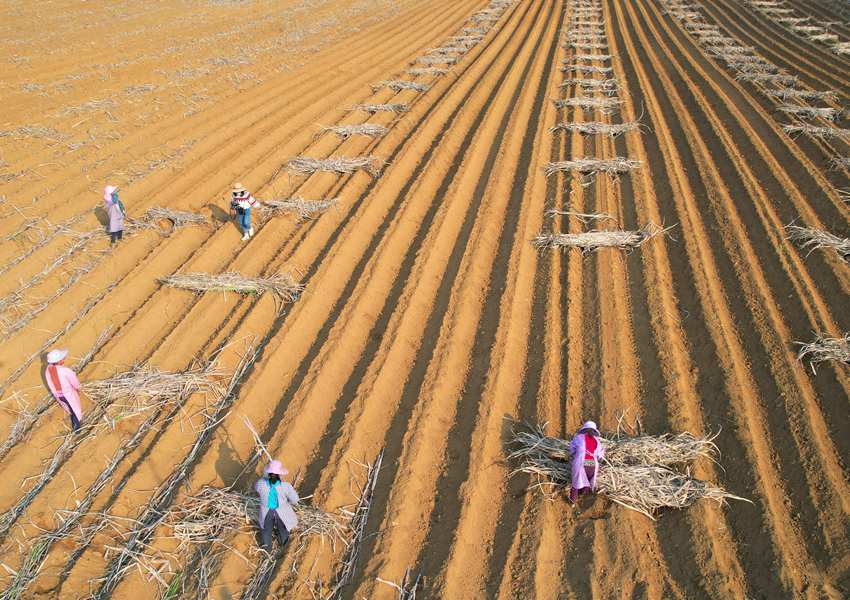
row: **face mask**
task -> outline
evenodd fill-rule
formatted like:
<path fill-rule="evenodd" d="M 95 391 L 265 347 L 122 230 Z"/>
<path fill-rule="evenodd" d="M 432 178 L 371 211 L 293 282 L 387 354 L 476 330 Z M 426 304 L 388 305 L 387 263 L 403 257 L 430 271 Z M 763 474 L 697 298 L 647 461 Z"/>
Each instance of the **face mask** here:
<path fill-rule="evenodd" d="M 274 484 L 280 482 L 280 478 L 279 475 L 275 474 L 269 474 L 268 479 L 270 483 Z"/>

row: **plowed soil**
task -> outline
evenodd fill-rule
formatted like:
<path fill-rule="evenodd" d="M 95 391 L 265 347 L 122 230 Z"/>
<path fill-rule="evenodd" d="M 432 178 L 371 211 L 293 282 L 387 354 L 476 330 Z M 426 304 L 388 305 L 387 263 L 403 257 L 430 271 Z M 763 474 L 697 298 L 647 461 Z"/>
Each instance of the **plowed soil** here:
<path fill-rule="evenodd" d="M 385 452 L 352 579 L 338 597 L 390 599 L 407 569 L 423 575 L 416 598 L 846 598 L 850 596 L 850 372 L 845 364 L 798 362 L 796 342 L 850 331 L 850 266 L 833 250 L 804 251 L 785 238 L 788 223 L 850 235 L 850 207 L 837 192 L 850 186 L 847 171 L 829 168 L 831 158 L 848 155 L 848 141 L 786 136 L 776 102 L 718 62 L 655 0 L 600 0 L 605 35 L 624 106 L 614 116 L 558 110 L 550 100 L 576 92 L 563 86 L 562 62 L 575 52 L 562 46 L 575 0 L 519 0 L 506 8 L 483 37 L 444 76 L 417 76 L 429 91 L 370 89 L 380 80 L 405 79 L 412 62 L 462 31 L 487 0 L 220 0 L 88 2 L 5 2 L 0 8 L 0 210 L 0 440 L 9 436 L 23 402 L 35 407 L 44 397 L 44 353 L 54 346 L 70 349 L 69 363 L 95 349 L 79 378 L 94 381 L 143 362 L 174 372 L 216 355 L 224 372 L 232 370 L 250 343 L 259 353 L 185 471 L 174 475 L 198 438 L 200 397 L 192 396 L 181 411 L 160 417 L 119 460 L 74 533 L 57 541 L 22 595 L 9 591 L 40 533 L 57 529 L 63 510 L 75 508 L 144 421 L 133 418 L 82 439 L 40 492 L 22 502 L 68 434 L 67 417 L 56 404 L 40 415 L 24 440 L 1 451 L 0 512 L 18 511 L 11 527 L 0 533 L 1 598 L 170 598 L 163 586 L 193 576 L 194 563 L 128 569 L 107 594 L 101 584 L 162 483 L 176 476 L 180 485 L 159 511 L 206 485 L 250 490 L 259 470 L 247 416 L 268 448 L 288 466 L 307 502 L 332 510 L 351 505 L 366 464 Z M 718 433 L 719 462 L 695 464 L 695 474 L 753 502 L 704 503 L 652 519 L 600 499 L 577 507 L 543 495 L 505 459 L 514 420 L 546 424 L 547 433 L 567 438 L 588 418 L 613 431 L 621 415 L 650 432 Z M 337 575 L 346 546 L 293 542 L 277 561 L 263 561 L 251 536 L 234 535 L 210 575 L 209 598 L 306 598 Z M 732 0 L 695 2 L 707 21 L 816 90 L 835 90 L 838 107 L 850 101 L 850 61 Z M 529 242 L 540 232 L 592 229 L 548 208 L 611 214 L 618 229 L 637 230 L 649 222 L 675 227 L 633 251 L 539 251 Z M 201 294 L 165 287 L 157 279 L 178 271 L 259 275 L 293 272 L 306 288 L 298 301 L 280 307 L 270 295 Z M 256 234 L 246 242 L 228 214 L 230 185 L 239 180 L 259 199 L 338 197 L 336 207 L 312 219 L 255 219 Z M 116 183 L 130 218 L 157 206 L 203 214 L 207 225 L 131 231 L 113 248 L 103 230 L 102 188 Z M 590 186 L 567 176 L 545 177 L 546 163 L 586 156 L 624 156 L 642 161 L 642 167 L 614 181 L 600 175 Z M 291 156 L 366 156 L 387 161 L 380 175 L 292 175 L 283 166 Z M 549 132 L 562 120 L 641 121 L 643 129 L 615 138 Z M 381 138 L 318 136 L 320 126 L 367 122 L 390 128 Z M 826 1 L 794 0 L 784 3 L 819 20 L 841 20 Z M 408 103 L 405 114 L 350 112 L 353 103 Z M 80 534 L 101 510 L 125 519 L 88 536 Z M 149 551 L 170 550 L 174 543 L 154 535 Z M 844 21 L 834 29 L 847 42 L 850 28 Z"/>

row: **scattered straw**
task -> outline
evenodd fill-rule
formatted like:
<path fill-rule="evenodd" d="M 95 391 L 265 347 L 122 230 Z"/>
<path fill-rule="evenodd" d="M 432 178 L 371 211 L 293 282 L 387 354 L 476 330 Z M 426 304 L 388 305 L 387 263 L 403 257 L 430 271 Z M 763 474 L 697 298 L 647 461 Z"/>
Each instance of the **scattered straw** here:
<path fill-rule="evenodd" d="M 425 67 L 423 68 L 411 68 L 407 70 L 407 73 L 413 76 L 417 76 L 428 75 L 430 76 L 437 75 L 437 76 L 442 75 L 449 73 L 449 69 L 445 68 L 435 67 Z"/>
<path fill-rule="evenodd" d="M 822 108 L 818 107 L 802 106 L 787 104 L 783 104 L 778 107 L 778 111 L 800 118 L 810 118 L 808 119 L 821 118 L 830 121 L 834 121 L 836 117 L 840 114 L 840 111 L 834 108 L 824 107 Z"/>
<path fill-rule="evenodd" d="M 341 125 L 322 127 L 319 133 L 332 132 L 341 139 L 348 139 L 349 137 L 357 135 L 369 137 L 379 137 L 384 135 L 389 131 L 386 127 L 376 124 L 367 123 L 363 124 Z"/>
<path fill-rule="evenodd" d="M 618 124 L 611 124 L 600 122 L 582 122 L 566 123 L 557 123 L 554 127 L 550 128 L 550 132 L 555 132 L 561 130 L 579 133 L 585 135 L 606 135 L 613 138 L 627 132 L 639 129 L 639 122 L 630 122 Z"/>
<path fill-rule="evenodd" d="M 285 213 L 296 214 L 299 220 L 304 220 L 311 219 L 333 207 L 337 202 L 337 198 L 309 201 L 297 196 L 294 196 L 289 198 L 276 200 L 263 201 L 263 213 L 272 216 Z"/>
<path fill-rule="evenodd" d="M 595 110 L 599 111 L 603 114 L 610 114 L 616 111 L 623 104 L 622 100 L 615 98 L 600 98 L 584 96 L 578 96 L 573 98 L 561 99 L 557 99 L 553 101 L 557 108 L 562 108 L 569 107 L 580 108 L 583 110 Z"/>
<path fill-rule="evenodd" d="M 352 111 L 363 111 L 372 114 L 383 112 L 404 113 L 409 111 L 409 107 L 407 104 L 399 103 L 386 103 L 384 104 L 358 104 L 354 105 L 347 110 Z"/>
<path fill-rule="evenodd" d="M 850 366 L 850 333 L 846 333 L 843 337 L 835 338 L 829 337 L 822 335 L 818 335 L 815 341 L 810 343 L 794 342 L 801 346 L 797 356 L 798 360 L 808 360 L 812 369 L 813 373 L 816 373 L 815 364 L 828 361 L 836 361 Z"/>
<path fill-rule="evenodd" d="M 310 157 L 300 156 L 289 160 L 286 164 L 287 168 L 298 173 L 309 174 L 317 172 L 327 172 L 341 174 L 350 174 L 360 170 L 365 171 L 373 177 L 378 177 L 384 162 L 374 156 L 352 157 L 332 157 L 324 159 L 319 159 Z"/>
<path fill-rule="evenodd" d="M 278 274 L 267 277 L 247 277 L 237 273 L 230 272 L 221 274 L 194 273 L 176 274 L 158 279 L 165 285 L 198 292 L 216 291 L 246 294 L 261 295 L 266 292 L 271 292 L 280 302 L 295 302 L 303 289 L 303 284 L 298 284 L 290 274 Z"/>
<path fill-rule="evenodd" d="M 579 212 L 552 208 L 546 211 L 546 216 L 554 216 L 558 215 L 571 216 L 586 224 L 591 221 L 600 220 L 607 220 L 614 221 L 616 220 L 614 216 L 604 213 L 583 213 Z"/>
<path fill-rule="evenodd" d="M 416 63 L 428 65 L 443 64 L 454 64 L 458 61 L 458 57 L 447 55 L 425 55 L 427 56 L 422 56 L 416 59 Z"/>
<path fill-rule="evenodd" d="M 799 243 L 800 247 L 806 250 L 810 253 L 817 249 L 829 248 L 835 250 L 843 260 L 847 261 L 850 257 L 850 238 L 841 238 L 831 233 L 820 230 L 792 225 L 789 225 L 785 228 L 788 233 L 788 239 Z"/>
<path fill-rule="evenodd" d="M 846 129 L 831 127 L 823 127 L 808 125 L 790 125 L 783 125 L 783 131 L 788 134 L 794 137 L 804 134 L 823 139 L 832 138 L 837 138 L 846 139 L 850 138 L 850 130 Z"/>
<path fill-rule="evenodd" d="M 540 248 L 562 249 L 567 248 L 578 248 L 585 254 L 596 251 L 602 248 L 614 248 L 622 250 L 631 250 L 640 246 L 657 235 L 667 232 L 670 228 L 665 228 L 649 223 L 643 229 L 636 231 L 600 231 L 594 230 L 589 232 L 560 234 L 556 233 L 538 235 L 532 242 L 535 247 Z"/>
<path fill-rule="evenodd" d="M 430 85 L 422 83 L 402 80 L 384 80 L 371 85 L 374 92 L 386 87 L 396 92 L 399 92 L 403 90 L 412 90 L 422 92 L 424 92 L 430 89 Z"/>
<path fill-rule="evenodd" d="M 779 98 L 785 101 L 791 99 L 808 100 L 837 101 L 837 93 L 834 91 L 822 91 L 808 90 L 789 88 L 785 88 L 778 90 L 768 90 L 766 95 Z"/>
<path fill-rule="evenodd" d="M 571 172 L 578 173 L 589 176 L 589 181 L 599 173 L 604 173 L 615 179 L 621 174 L 630 172 L 640 167 L 643 163 L 637 160 L 621 157 L 617 157 L 606 159 L 586 158 L 565 161 L 553 162 L 548 163 L 545 169 L 546 177 L 551 176 L 559 172 Z"/>

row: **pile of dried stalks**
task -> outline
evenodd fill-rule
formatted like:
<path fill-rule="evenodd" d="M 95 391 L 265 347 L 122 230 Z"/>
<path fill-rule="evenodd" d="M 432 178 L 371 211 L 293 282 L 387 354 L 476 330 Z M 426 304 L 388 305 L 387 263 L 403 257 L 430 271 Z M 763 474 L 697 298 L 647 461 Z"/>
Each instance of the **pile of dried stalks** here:
<path fill-rule="evenodd" d="M 240 532 L 251 533 L 256 531 L 259 512 L 259 500 L 256 495 L 242 493 L 226 488 L 217 488 L 208 486 L 169 509 L 166 521 L 172 529 L 173 535 L 183 548 L 193 544 L 209 544 L 221 541 L 225 535 Z M 301 536 L 319 536 L 334 543 L 338 541 L 344 542 L 345 525 L 337 517 L 318 508 L 303 504 L 299 504 L 293 507 L 299 520 L 297 532 Z"/>
<path fill-rule="evenodd" d="M 341 125 L 322 127 L 319 133 L 330 132 L 334 133 L 338 137 L 343 140 L 355 135 L 359 135 L 369 137 L 379 137 L 384 135 L 388 132 L 388 128 L 377 124 L 366 123 L 364 124 L 359 124 Z"/>
<path fill-rule="evenodd" d="M 399 92 L 403 90 L 412 90 L 422 92 L 424 92 L 430 89 L 430 85 L 422 83 L 402 80 L 383 80 L 371 85 L 371 87 L 375 92 L 386 87 L 396 92 Z"/>
<path fill-rule="evenodd" d="M 268 277 L 248 277 L 233 272 L 220 274 L 194 273 L 178 273 L 158 280 L 165 285 L 198 292 L 214 291 L 261 295 L 266 292 L 271 292 L 280 302 L 295 302 L 304 288 L 290 274 L 278 274 Z"/>
<path fill-rule="evenodd" d="M 778 107 L 779 111 L 796 117 L 809 119 L 820 118 L 833 122 L 840 113 L 838 109 L 827 107 L 817 107 L 803 106 L 788 104 L 783 104 Z"/>
<path fill-rule="evenodd" d="M 740 73 L 734 78 L 739 81 L 746 81 L 756 83 L 769 83 L 781 86 L 791 86 L 796 84 L 798 80 L 797 76 L 780 73 L 769 73 L 754 72 L 750 73 Z"/>
<path fill-rule="evenodd" d="M 426 65 L 445 64 L 451 65 L 456 63 L 460 58 L 455 56 L 436 54 L 438 55 L 428 55 L 419 57 L 414 61 L 417 63 Z"/>
<path fill-rule="evenodd" d="M 789 225 L 785 228 L 788 233 L 788 239 L 799 243 L 800 247 L 807 250 L 810 253 L 817 249 L 829 248 L 835 250 L 843 260 L 850 260 L 850 238 L 841 238 L 828 232 L 820 230 L 792 225 Z"/>
<path fill-rule="evenodd" d="M 615 179 L 621 174 L 630 172 L 640 167 L 643 163 L 638 160 L 621 157 L 603 159 L 587 157 L 573 160 L 549 162 L 545 168 L 546 177 L 562 172 L 575 172 L 592 178 L 601 172 Z"/>
<path fill-rule="evenodd" d="M 838 169 L 845 168 L 850 169 L 850 157 L 833 157 L 830 162 L 830 168 L 834 169 Z"/>
<path fill-rule="evenodd" d="M 445 68 L 435 67 L 426 67 L 424 68 L 411 68 L 407 70 L 407 73 L 413 76 L 430 75 L 443 75 L 448 73 L 449 69 Z"/>
<path fill-rule="evenodd" d="M 835 338 L 829 337 L 822 335 L 818 335 L 815 341 L 810 343 L 794 342 L 801 346 L 797 356 L 798 360 L 808 359 L 813 372 L 816 373 L 815 364 L 828 361 L 835 361 L 850 365 L 850 333 L 846 333 L 843 337 Z"/>
<path fill-rule="evenodd" d="M 820 91 L 789 88 L 785 88 L 778 90 L 769 90 L 766 92 L 768 96 L 779 98 L 784 101 L 791 99 L 810 100 L 833 101 L 837 100 L 837 95 L 835 91 Z"/>
<path fill-rule="evenodd" d="M 309 201 L 297 196 L 275 200 L 263 201 L 263 214 L 267 216 L 275 216 L 286 213 L 297 215 L 299 220 L 304 220 L 311 219 L 333 207 L 337 202 L 337 198 Z"/>
<path fill-rule="evenodd" d="M 573 107 L 585 110 L 597 110 L 603 114 L 611 114 L 616 111 L 623 102 L 616 98 L 600 98 L 584 96 L 578 96 L 573 98 L 552 100 L 557 108 Z"/>
<path fill-rule="evenodd" d="M 613 67 L 607 67 L 588 65 L 571 65 L 560 68 L 562 72 L 566 72 L 590 74 L 599 74 L 608 75 L 613 71 Z"/>
<path fill-rule="evenodd" d="M 844 42 L 833 45 L 833 51 L 840 55 L 850 55 L 850 42 Z"/>
<path fill-rule="evenodd" d="M 783 131 L 788 134 L 794 137 L 804 134 L 806 134 L 823 139 L 834 138 L 846 139 L 850 138 L 850 130 L 846 129 L 830 127 L 823 127 L 808 125 L 789 125 L 783 125 Z"/>
<path fill-rule="evenodd" d="M 744 500 L 708 483 L 674 471 L 671 466 L 685 464 L 702 456 L 713 460 L 716 450 L 711 438 L 698 438 L 689 434 L 629 437 L 620 433 L 600 438 L 607 454 L 599 466 L 597 481 L 599 491 L 612 501 L 654 519 L 660 510 L 671 508 L 686 508 L 701 499 L 711 499 L 721 503 L 731 499 Z M 537 477 L 539 486 L 550 486 L 557 489 L 569 487 L 571 483 L 571 457 L 568 441 L 546 436 L 540 426 L 529 431 L 515 432 L 512 444 L 514 448 L 508 459 L 522 461 L 517 470 Z"/>
<path fill-rule="evenodd" d="M 557 123 L 554 127 L 550 128 L 550 132 L 555 132 L 561 130 L 573 132 L 577 132 L 584 135 L 607 135 L 613 138 L 627 132 L 639 129 L 639 122 L 630 122 L 618 124 L 611 124 L 600 122 L 580 122 L 566 123 Z"/>
<path fill-rule="evenodd" d="M 618 83 L 616 79 L 600 79 L 578 78 L 566 78 L 560 85 L 560 87 L 579 87 L 583 90 L 590 90 L 599 91 L 610 96 L 615 94 L 618 90 Z"/>
<path fill-rule="evenodd" d="M 640 246 L 650 239 L 660 234 L 666 233 L 670 228 L 662 228 L 649 222 L 643 229 L 636 231 L 623 231 L 595 230 L 587 232 L 563 234 L 559 233 L 541 234 L 532 240 L 534 246 L 541 249 L 548 248 L 554 249 L 573 248 L 578 248 L 585 254 L 596 251 L 602 248 L 614 248 L 622 250 L 631 250 Z"/>
<path fill-rule="evenodd" d="M 325 172 L 341 174 L 351 174 L 361 169 L 373 177 L 378 177 L 384 162 L 374 156 L 352 157 L 333 157 L 322 159 L 300 156 L 289 160 L 286 164 L 287 168 L 298 173 L 309 174 L 317 172 Z"/>
<path fill-rule="evenodd" d="M 582 61 L 601 61 L 606 62 L 612 59 L 613 55 L 609 54 L 575 54 L 572 58 L 573 60 Z"/>
<path fill-rule="evenodd" d="M 409 105 L 402 103 L 386 103 L 382 104 L 357 104 L 352 106 L 347 110 L 352 111 L 363 111 L 372 114 L 383 112 L 404 113 L 409 111 Z"/>

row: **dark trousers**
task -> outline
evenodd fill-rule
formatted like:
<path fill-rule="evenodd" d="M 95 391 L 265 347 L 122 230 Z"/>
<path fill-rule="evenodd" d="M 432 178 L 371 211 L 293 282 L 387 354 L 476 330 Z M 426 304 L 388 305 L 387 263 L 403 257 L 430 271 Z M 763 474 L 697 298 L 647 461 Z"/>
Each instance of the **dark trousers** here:
<path fill-rule="evenodd" d="M 79 430 L 80 426 L 80 423 L 75 413 L 63 396 L 56 399 L 67 408 L 70 414 L 72 429 L 75 431 Z"/>
<path fill-rule="evenodd" d="M 121 230 L 114 232 L 110 232 L 111 244 L 115 244 L 117 241 L 122 239 L 123 237 L 123 230 Z"/>
<path fill-rule="evenodd" d="M 591 490 L 591 487 L 585 487 L 577 490 L 571 488 L 570 493 L 570 499 L 574 504 L 577 500 L 579 494 L 583 494 L 587 490 Z M 594 466 L 584 466 L 586 476 L 589 481 L 592 480 L 594 472 Z"/>
<path fill-rule="evenodd" d="M 277 530 L 278 538 L 281 549 L 285 546 L 289 538 L 289 532 L 280 518 L 276 510 L 269 510 L 264 521 L 262 528 L 262 540 L 263 546 L 266 551 L 271 552 L 272 548 L 272 543 L 273 531 L 276 526 Z"/>

